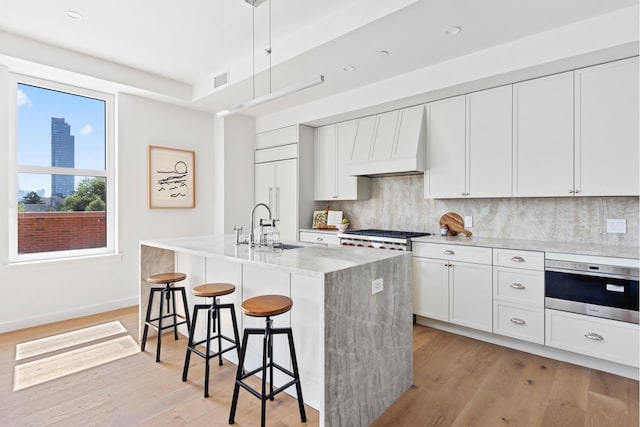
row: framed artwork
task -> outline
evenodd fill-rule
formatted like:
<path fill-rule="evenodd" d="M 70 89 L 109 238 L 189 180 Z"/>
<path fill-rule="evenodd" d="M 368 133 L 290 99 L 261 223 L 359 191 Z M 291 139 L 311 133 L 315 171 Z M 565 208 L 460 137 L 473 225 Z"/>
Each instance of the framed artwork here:
<path fill-rule="evenodd" d="M 148 150 L 148 208 L 195 208 L 195 151 L 153 146 L 149 145 Z"/>

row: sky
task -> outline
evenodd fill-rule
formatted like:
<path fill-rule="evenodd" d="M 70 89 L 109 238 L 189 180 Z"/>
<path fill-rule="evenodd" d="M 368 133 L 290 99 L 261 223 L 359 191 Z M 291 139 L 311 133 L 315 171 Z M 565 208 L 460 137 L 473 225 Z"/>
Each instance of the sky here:
<path fill-rule="evenodd" d="M 18 83 L 17 90 L 17 159 L 19 165 L 42 166 L 51 166 L 51 117 L 63 118 L 70 127 L 70 132 L 75 138 L 75 168 L 105 170 L 105 105 L 104 101 Z M 29 174 L 18 174 L 18 188 L 27 192 L 45 189 L 45 197 L 51 196 L 51 175 Z M 77 177 L 76 183 L 84 177 Z"/>

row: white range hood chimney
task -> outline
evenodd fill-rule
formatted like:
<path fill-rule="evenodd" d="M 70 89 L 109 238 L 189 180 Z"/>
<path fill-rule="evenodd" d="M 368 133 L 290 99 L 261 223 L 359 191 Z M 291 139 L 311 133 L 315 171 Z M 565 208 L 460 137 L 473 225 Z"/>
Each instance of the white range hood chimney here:
<path fill-rule="evenodd" d="M 358 119 L 355 141 L 350 161 L 346 165 L 346 171 L 348 175 L 361 176 L 394 175 L 424 173 L 426 164 L 425 153 L 426 122 L 424 105 L 416 106 Z"/>

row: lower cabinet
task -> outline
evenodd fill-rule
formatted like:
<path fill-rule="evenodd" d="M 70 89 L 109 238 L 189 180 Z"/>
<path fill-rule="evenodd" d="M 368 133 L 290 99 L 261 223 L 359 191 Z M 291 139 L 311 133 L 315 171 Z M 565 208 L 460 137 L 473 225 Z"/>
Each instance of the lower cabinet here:
<path fill-rule="evenodd" d="M 489 332 L 492 332 L 492 280 L 491 249 L 453 245 L 413 243 L 414 259 L 414 313 L 423 316 Z"/>
<path fill-rule="evenodd" d="M 639 327 L 635 324 L 549 309 L 545 309 L 546 339 L 545 345 L 619 363 L 636 367 L 640 367 L 639 340 Z"/>

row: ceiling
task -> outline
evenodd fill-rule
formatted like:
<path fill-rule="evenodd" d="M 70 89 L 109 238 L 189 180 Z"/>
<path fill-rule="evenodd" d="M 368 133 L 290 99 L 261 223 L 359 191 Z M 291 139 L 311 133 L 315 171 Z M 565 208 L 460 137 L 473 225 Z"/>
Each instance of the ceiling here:
<path fill-rule="evenodd" d="M 103 1 L 69 0 L 0 0 L 0 32 L 39 42 L 44 48 L 41 54 L 46 64 L 46 46 L 53 46 L 138 70 L 158 78 L 154 92 L 211 111 L 219 111 L 260 96 L 287 86 L 324 75 L 325 83 L 290 96 L 247 110 L 246 114 L 257 116 L 329 96 L 471 53 L 627 7 L 637 6 L 638 0 L 426 0 L 267 0 L 256 8 L 241 0 L 192 0 L 185 2 L 170 0 L 117 0 Z M 214 90 L 213 77 L 228 72 L 228 84 Z M 187 88 L 186 95 L 176 95 L 162 86 L 181 85 Z M 0 55 L 21 56 L 20 52 L 0 46 Z M 462 27 L 458 35 L 446 35 L 445 30 L 452 26 Z M 82 19 L 71 19 L 64 14 L 68 10 L 80 12 Z M 73 60 L 63 66 L 74 72 Z M 271 44 L 271 56 L 263 50 Z M 356 67 L 351 71 L 343 71 L 346 66 Z M 28 60 L 35 61 L 32 52 Z"/>

